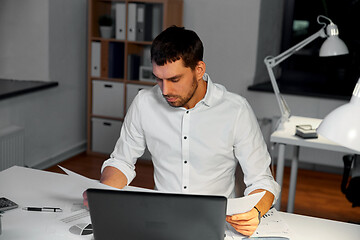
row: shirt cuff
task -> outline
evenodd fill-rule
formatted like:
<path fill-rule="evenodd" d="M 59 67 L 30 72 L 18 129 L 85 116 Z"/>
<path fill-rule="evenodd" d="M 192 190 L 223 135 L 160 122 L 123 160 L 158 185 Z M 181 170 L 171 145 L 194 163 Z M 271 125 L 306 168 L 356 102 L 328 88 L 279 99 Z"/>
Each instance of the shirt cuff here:
<path fill-rule="evenodd" d="M 272 205 L 272 206 L 275 205 L 275 204 L 278 199 L 280 191 L 281 191 L 280 186 L 275 180 L 269 180 L 269 181 L 265 183 L 263 182 L 256 184 L 251 185 L 251 186 L 246 188 L 244 192 L 245 197 L 255 190 L 262 189 L 263 189 L 273 194 L 274 195 L 274 199 Z"/>

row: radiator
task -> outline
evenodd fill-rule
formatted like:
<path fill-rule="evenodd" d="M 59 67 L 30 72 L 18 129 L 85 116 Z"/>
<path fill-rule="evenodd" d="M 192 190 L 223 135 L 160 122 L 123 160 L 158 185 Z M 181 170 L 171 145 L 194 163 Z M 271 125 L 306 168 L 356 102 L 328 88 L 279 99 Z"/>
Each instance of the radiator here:
<path fill-rule="evenodd" d="M 20 166 L 24 166 L 24 132 L 23 128 L 13 125 L 0 129 L 0 171 L 8 168 L 15 165 Z"/>

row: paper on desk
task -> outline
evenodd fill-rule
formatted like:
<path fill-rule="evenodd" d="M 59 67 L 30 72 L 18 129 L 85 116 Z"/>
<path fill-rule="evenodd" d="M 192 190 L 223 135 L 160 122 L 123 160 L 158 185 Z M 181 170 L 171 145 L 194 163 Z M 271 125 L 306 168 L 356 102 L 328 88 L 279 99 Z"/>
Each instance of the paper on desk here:
<path fill-rule="evenodd" d="M 49 225 L 52 229 L 54 235 L 60 236 L 64 239 L 74 239 L 89 240 L 93 239 L 92 231 L 89 232 L 85 235 L 81 234 L 83 229 L 91 223 L 90 215 L 88 210 L 83 207 L 83 206 L 78 208 L 75 206 L 79 205 L 75 203 L 70 206 L 70 205 L 63 209 L 65 211 L 60 216 L 53 220 L 53 223 Z M 91 228 L 90 226 L 90 230 L 93 230 Z M 80 204 L 82 205 L 82 203 L 78 203 Z"/>
<path fill-rule="evenodd" d="M 70 177 L 78 184 L 81 184 L 82 187 L 83 185 L 84 191 L 89 188 L 109 189 L 112 190 L 120 190 L 122 189 L 115 188 L 101 183 L 97 180 L 91 179 L 76 173 L 58 165 L 59 169 L 60 168 Z M 135 191 L 155 191 L 153 190 L 129 186 L 125 186 L 122 190 Z"/>
<path fill-rule="evenodd" d="M 257 238 L 264 237 L 279 237 L 291 239 L 291 232 L 289 227 L 283 219 L 275 208 L 274 208 L 272 209 L 271 209 L 262 217 L 261 222 L 254 234 L 251 236 L 252 238 L 259 237 Z"/>
<path fill-rule="evenodd" d="M 251 237 L 245 239 L 279 239 L 291 239 L 291 232 L 289 227 L 282 218 L 279 214 L 277 210 L 273 208 L 268 211 L 262 218 L 260 224 L 256 230 Z M 225 233 L 226 235 L 225 240 L 243 240 L 244 236 L 236 231 L 230 224 L 226 224 L 226 228 Z"/>
<path fill-rule="evenodd" d="M 243 213 L 250 211 L 260 200 L 263 196 L 264 196 L 265 192 L 264 190 L 263 192 L 252 194 L 244 197 L 228 199 L 226 215 L 232 215 L 236 214 Z"/>

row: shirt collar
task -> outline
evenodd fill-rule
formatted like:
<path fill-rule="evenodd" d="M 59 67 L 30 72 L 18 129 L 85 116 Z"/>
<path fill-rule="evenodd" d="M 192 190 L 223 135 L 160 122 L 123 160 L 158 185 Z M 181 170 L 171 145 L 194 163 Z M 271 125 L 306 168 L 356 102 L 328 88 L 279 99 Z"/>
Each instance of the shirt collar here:
<path fill-rule="evenodd" d="M 207 89 L 206 93 L 204 97 L 200 102 L 204 104 L 205 106 L 210 107 L 214 105 L 222 95 L 222 90 L 215 84 L 212 81 L 207 73 L 204 73 L 203 80 L 207 82 Z"/>

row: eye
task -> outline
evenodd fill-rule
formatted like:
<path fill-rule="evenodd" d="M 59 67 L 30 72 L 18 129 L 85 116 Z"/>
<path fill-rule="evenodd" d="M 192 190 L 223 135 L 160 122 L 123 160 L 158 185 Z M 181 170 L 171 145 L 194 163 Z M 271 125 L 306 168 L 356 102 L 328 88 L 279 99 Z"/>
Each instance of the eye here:
<path fill-rule="evenodd" d="M 179 78 L 174 78 L 176 79 L 171 79 L 171 82 L 175 82 L 174 83 L 179 81 L 181 79 Z"/>

